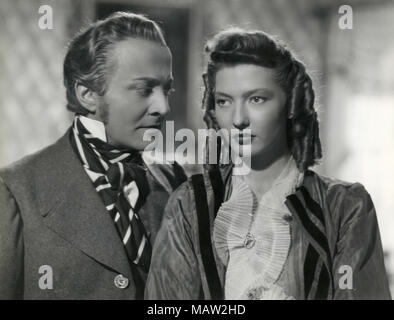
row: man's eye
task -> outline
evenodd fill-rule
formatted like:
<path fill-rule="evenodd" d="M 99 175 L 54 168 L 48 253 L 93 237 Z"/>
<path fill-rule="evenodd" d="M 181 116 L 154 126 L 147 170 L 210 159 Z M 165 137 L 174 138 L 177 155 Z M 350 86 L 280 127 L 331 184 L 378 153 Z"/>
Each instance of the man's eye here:
<path fill-rule="evenodd" d="M 228 100 L 222 99 L 216 99 L 215 104 L 219 107 L 224 107 L 229 106 L 230 102 Z"/>
<path fill-rule="evenodd" d="M 139 95 L 143 97 L 147 97 L 152 94 L 153 90 L 152 88 L 140 88 L 142 89 L 138 89 L 137 91 Z"/>
<path fill-rule="evenodd" d="M 164 93 L 166 96 L 170 96 L 174 91 L 175 93 L 175 89 L 173 88 L 166 88 L 164 89 Z"/>
<path fill-rule="evenodd" d="M 254 96 L 250 98 L 250 102 L 254 104 L 261 104 L 267 101 L 267 98 L 259 96 Z"/>

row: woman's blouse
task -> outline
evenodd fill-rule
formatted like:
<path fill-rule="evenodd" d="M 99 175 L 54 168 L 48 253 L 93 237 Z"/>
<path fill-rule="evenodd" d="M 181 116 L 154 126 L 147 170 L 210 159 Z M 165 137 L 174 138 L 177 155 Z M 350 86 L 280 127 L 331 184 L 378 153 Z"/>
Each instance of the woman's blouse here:
<path fill-rule="evenodd" d="M 284 203 L 286 196 L 294 192 L 296 187 L 302 182 L 303 175 L 298 170 L 294 160 L 291 157 L 286 166 L 275 180 L 271 188 L 258 200 L 255 195 L 242 176 L 232 175 L 232 192 L 228 200 L 221 205 L 215 220 L 213 235 L 214 245 L 221 260 L 227 267 L 225 279 L 225 299 L 293 299 L 286 290 L 286 283 L 284 286 L 278 281 L 283 270 L 288 256 L 291 244 L 291 230 L 289 222 L 291 218 L 291 213 Z"/>

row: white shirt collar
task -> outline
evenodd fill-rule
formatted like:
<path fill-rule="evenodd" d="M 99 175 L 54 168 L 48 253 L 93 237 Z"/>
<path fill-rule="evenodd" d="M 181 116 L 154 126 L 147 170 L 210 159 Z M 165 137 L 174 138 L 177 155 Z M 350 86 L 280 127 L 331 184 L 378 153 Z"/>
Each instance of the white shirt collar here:
<path fill-rule="evenodd" d="M 79 115 L 78 117 L 84 126 L 94 137 L 99 139 L 105 142 L 107 142 L 105 127 L 103 123 L 103 122 L 89 118 L 85 117 L 86 116 Z"/>

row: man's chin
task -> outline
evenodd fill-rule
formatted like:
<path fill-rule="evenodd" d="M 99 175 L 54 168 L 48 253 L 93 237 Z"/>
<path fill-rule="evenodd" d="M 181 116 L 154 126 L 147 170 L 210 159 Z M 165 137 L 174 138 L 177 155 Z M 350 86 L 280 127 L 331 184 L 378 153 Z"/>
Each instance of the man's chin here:
<path fill-rule="evenodd" d="M 126 149 L 136 151 L 144 151 L 144 150 L 149 143 L 150 142 L 146 142 L 139 138 L 135 138 L 125 141 L 120 141 L 122 142 L 115 144 L 111 144 L 114 146 L 120 149 Z"/>
<path fill-rule="evenodd" d="M 133 141 L 133 143 L 129 143 L 128 146 L 128 148 L 139 152 L 145 151 L 145 150 L 149 144 L 148 142 L 140 141 L 141 142 Z"/>

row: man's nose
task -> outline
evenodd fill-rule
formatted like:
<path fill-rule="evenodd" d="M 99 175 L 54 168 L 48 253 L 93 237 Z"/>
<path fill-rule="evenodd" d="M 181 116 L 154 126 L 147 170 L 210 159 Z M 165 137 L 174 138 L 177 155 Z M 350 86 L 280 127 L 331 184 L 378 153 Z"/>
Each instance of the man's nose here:
<path fill-rule="evenodd" d="M 236 106 L 233 115 L 233 126 L 238 129 L 241 130 L 245 129 L 245 128 L 249 127 L 250 123 L 250 120 L 248 112 L 245 106 L 241 104 L 240 104 Z"/>
<path fill-rule="evenodd" d="M 154 97 L 154 100 L 150 107 L 149 114 L 152 115 L 160 116 L 164 117 L 170 110 L 168 99 L 168 96 L 162 91 L 164 90 L 157 90 Z"/>

